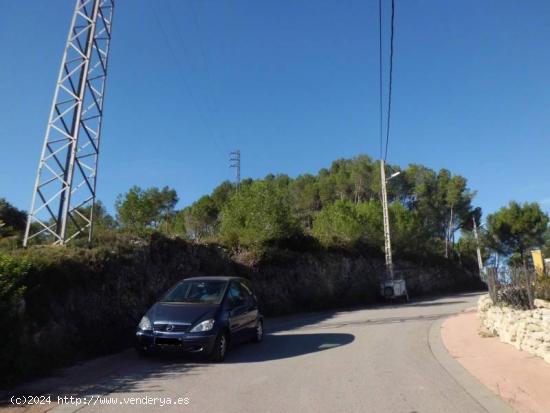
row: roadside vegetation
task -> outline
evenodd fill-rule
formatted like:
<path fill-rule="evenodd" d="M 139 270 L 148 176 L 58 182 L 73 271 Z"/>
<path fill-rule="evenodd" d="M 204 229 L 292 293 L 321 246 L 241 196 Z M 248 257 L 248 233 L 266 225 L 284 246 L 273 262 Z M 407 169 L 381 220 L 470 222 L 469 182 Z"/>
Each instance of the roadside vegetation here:
<path fill-rule="evenodd" d="M 101 202 L 97 202 L 95 210 L 94 245 L 103 244 L 118 235 L 146 236 L 154 232 L 195 242 L 220 244 L 234 251 L 249 250 L 260 259 L 269 245 L 284 246 L 287 241 L 299 238 L 308 238 L 325 248 L 337 247 L 353 249 L 357 247 L 382 248 L 383 232 L 380 201 L 380 186 L 379 163 L 366 156 L 359 156 L 353 159 L 341 159 L 333 162 L 330 168 L 320 170 L 316 175 L 306 174 L 293 178 L 283 174 L 267 176 L 259 180 L 244 179 L 238 188 L 229 181 L 223 182 L 209 194 L 180 210 L 176 209 L 178 195 L 173 188 L 142 188 L 135 186 L 119 196 L 115 205 L 116 216 L 110 216 Z M 479 226 L 482 211 L 473 205 L 475 192 L 468 188 L 466 179 L 445 169 L 437 171 L 414 163 L 403 170 L 396 166 L 389 166 L 389 173 L 402 172 L 388 184 L 393 243 L 397 253 L 406 252 L 421 256 L 438 255 L 451 259 L 460 259 L 472 255 L 470 235 L 474 219 Z M 0 218 L 3 222 L 0 245 L 4 250 L 20 246 L 25 224 L 25 214 L 2 199 Z M 82 247 L 84 238 L 72 244 Z"/>
<path fill-rule="evenodd" d="M 327 169 L 322 169 L 315 175 L 307 174 L 292 178 L 284 174 L 267 176 L 259 180 L 244 179 L 238 188 L 226 180 L 208 194 L 181 210 L 175 209 L 179 198 L 174 190 L 166 187 L 143 189 L 135 186 L 119 197 L 116 203 L 116 219 L 106 218 L 104 208 L 98 212 L 96 243 L 109 231 L 142 235 L 156 231 L 195 242 L 220 244 L 234 251 L 249 250 L 261 258 L 267 247 L 275 244 L 280 248 L 295 238 L 309 238 L 323 247 L 353 248 L 366 246 L 377 249 L 382 247 L 383 231 L 379 196 L 380 188 L 379 164 L 367 156 L 337 160 Z M 388 189 L 394 246 L 397 252 L 408 252 L 421 255 L 438 255 L 451 259 L 459 259 L 461 255 L 471 256 L 472 248 L 465 242 L 475 220 L 479 226 L 482 211 L 473 205 L 474 192 L 468 188 L 466 179 L 447 170 L 434 171 L 421 165 L 411 165 L 404 170 L 390 165 L 390 173 L 400 171 L 400 175 L 390 181 Z M 102 221 L 115 224 L 102 227 Z M 465 237 L 458 237 L 461 232 L 466 233 Z"/>
<path fill-rule="evenodd" d="M 537 203 L 527 203 L 521 204 L 513 201 L 487 217 L 487 228 L 484 232 L 484 243 L 487 253 L 487 260 L 486 275 L 490 293 L 494 302 L 521 308 L 533 308 L 534 299 L 550 300 L 550 268 L 537 272 L 534 267 L 531 255 L 532 249 L 540 249 L 544 257 L 550 258 L 550 232 L 548 228 L 549 218 L 547 214 L 542 211 Z"/>
<path fill-rule="evenodd" d="M 363 154 L 353 159 L 340 159 L 315 174 L 304 174 L 293 178 L 283 174 L 270 174 L 262 179 L 244 179 L 239 186 L 225 180 L 210 193 L 181 209 L 177 209 L 178 193 L 172 188 L 142 188 L 136 185 L 119 195 L 114 206 L 115 216 L 109 214 L 106 207 L 99 201 L 94 208 L 94 229 L 92 247 L 105 247 L 145 242 L 155 233 L 204 245 L 220 245 L 235 255 L 245 256 L 251 265 L 278 255 L 285 250 L 342 250 L 383 256 L 383 229 L 380 198 L 380 163 Z M 387 176 L 399 172 L 388 184 L 388 194 L 392 242 L 395 258 L 421 262 L 445 262 L 475 271 L 477 266 L 476 241 L 473 230 L 474 225 L 478 227 L 480 248 L 484 263 L 497 271 L 507 267 L 532 269 L 531 250 L 539 247 L 550 258 L 550 232 L 548 228 L 548 216 L 537 203 L 519 203 L 514 201 L 486 217 L 486 224 L 482 225 L 482 210 L 474 204 L 475 192 L 469 188 L 466 178 L 444 169 L 437 171 L 418 164 L 412 164 L 404 169 L 389 164 Z M 14 207 L 6 200 L 0 197 L 0 254 L 18 250 L 21 245 L 26 222 L 25 212 Z M 72 241 L 68 248 L 89 248 L 86 236 Z M 48 244 L 48 239 L 40 239 L 39 243 Z"/>
<path fill-rule="evenodd" d="M 0 198 L 0 327 L 8 333 L 8 340 L 0 343 L 0 371 L 11 372 L 0 379 L 2 385 L 82 358 L 124 348 L 140 316 L 161 293 L 184 274 L 242 274 L 253 279 L 267 315 L 366 303 L 376 299 L 379 277 L 384 273 L 383 230 L 380 197 L 379 163 L 364 155 L 352 159 L 341 159 L 316 174 L 305 174 L 293 178 L 283 174 L 243 180 L 239 186 L 227 181 L 183 209 L 178 209 L 178 193 L 172 188 L 142 188 L 134 186 L 117 198 L 113 216 L 100 201 L 94 209 L 95 224 L 92 245 L 88 245 L 86 237 L 75 239 L 66 248 L 32 245 L 27 249 L 21 248 L 27 214 Z M 490 268 L 509 266 L 531 269 L 530 249 L 541 246 L 550 257 L 548 217 L 536 203 L 521 204 L 513 202 L 487 217 L 485 226 L 481 226 L 482 210 L 474 204 L 475 192 L 469 188 L 466 179 L 445 169 L 437 171 L 415 164 L 403 169 L 390 165 L 388 173 L 400 172 L 388 185 L 392 242 L 397 272 L 402 271 L 413 294 L 479 287 L 474 223 L 479 229 L 482 258 Z M 534 284 L 534 297 L 550 296 L 549 282 L 541 281 Z"/>
<path fill-rule="evenodd" d="M 383 253 L 383 229 L 380 198 L 380 163 L 364 155 L 352 159 L 340 159 L 315 174 L 304 174 L 293 178 L 283 174 L 268 175 L 262 179 L 244 179 L 239 186 L 225 180 L 210 193 L 181 209 L 177 209 L 178 193 L 172 188 L 142 188 L 136 185 L 118 196 L 112 217 L 101 202 L 97 202 L 94 211 L 95 222 L 92 247 L 104 247 L 144 242 L 154 233 L 205 245 L 220 245 L 235 255 L 246 256 L 250 263 L 256 263 L 276 255 L 285 250 L 345 250 L 379 256 Z M 540 248 L 550 258 L 550 232 L 548 228 L 548 216 L 537 203 L 519 203 L 514 201 L 486 217 L 486 224 L 482 225 L 482 210 L 474 204 L 475 192 L 469 188 L 466 178 L 444 169 L 437 171 L 418 164 L 412 164 L 404 169 L 388 164 L 388 175 L 400 173 L 387 183 L 393 252 L 397 260 L 401 258 L 418 262 L 443 261 L 475 271 L 477 264 L 477 243 L 473 231 L 474 225 L 478 227 L 480 248 L 484 263 L 491 268 L 513 267 L 532 268 L 530 250 Z M 14 207 L 6 200 L 0 197 L 0 253 L 19 250 L 26 223 L 26 213 Z M 72 241 L 68 248 L 89 247 L 86 236 Z M 46 238 L 34 242 L 48 244 Z"/>

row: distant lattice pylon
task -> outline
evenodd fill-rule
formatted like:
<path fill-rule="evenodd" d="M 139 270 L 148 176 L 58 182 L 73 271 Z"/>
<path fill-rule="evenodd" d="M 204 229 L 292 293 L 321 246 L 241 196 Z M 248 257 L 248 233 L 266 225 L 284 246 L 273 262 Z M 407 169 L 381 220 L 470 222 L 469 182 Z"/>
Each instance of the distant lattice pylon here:
<path fill-rule="evenodd" d="M 238 189 L 240 185 L 241 175 L 241 155 L 240 150 L 234 150 L 236 151 L 230 152 L 230 168 L 235 168 L 236 173 L 235 180 L 235 184 L 237 189 Z"/>

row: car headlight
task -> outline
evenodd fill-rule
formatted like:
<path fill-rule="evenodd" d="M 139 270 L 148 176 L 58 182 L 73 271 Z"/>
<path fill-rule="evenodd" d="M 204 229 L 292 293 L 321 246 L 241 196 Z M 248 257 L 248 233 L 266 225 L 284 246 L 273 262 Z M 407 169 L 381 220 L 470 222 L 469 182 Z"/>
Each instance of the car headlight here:
<path fill-rule="evenodd" d="M 191 332 L 204 332 L 212 330 L 215 321 L 213 319 L 209 319 L 202 322 L 198 324 L 189 331 Z"/>
<path fill-rule="evenodd" d="M 139 326 L 138 324 L 139 329 L 146 331 L 148 330 L 152 330 L 152 325 L 150 320 L 147 316 L 143 316 L 141 320 L 140 321 Z"/>

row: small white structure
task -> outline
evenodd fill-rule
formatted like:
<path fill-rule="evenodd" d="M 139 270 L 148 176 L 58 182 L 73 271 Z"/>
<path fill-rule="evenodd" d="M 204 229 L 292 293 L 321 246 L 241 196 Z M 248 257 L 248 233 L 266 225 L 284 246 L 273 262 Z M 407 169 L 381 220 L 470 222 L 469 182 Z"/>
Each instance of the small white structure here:
<path fill-rule="evenodd" d="M 401 297 L 404 297 L 408 300 L 409 299 L 405 280 L 403 279 L 389 279 L 381 282 L 381 295 L 388 299 L 393 299 Z"/>

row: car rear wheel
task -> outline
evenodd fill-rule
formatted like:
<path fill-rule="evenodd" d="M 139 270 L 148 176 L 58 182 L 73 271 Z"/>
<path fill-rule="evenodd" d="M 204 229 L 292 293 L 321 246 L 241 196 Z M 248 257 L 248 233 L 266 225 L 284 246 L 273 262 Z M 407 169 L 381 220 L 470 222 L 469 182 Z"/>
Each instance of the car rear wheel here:
<path fill-rule="evenodd" d="M 260 342 L 263 340 L 264 333 L 263 328 L 263 321 L 261 320 L 259 320 L 256 326 L 254 333 L 253 342 L 259 343 Z"/>
<path fill-rule="evenodd" d="M 226 333 L 222 332 L 221 331 L 215 341 L 214 347 L 210 356 L 212 361 L 219 362 L 223 361 L 227 353 L 228 341 Z"/>

